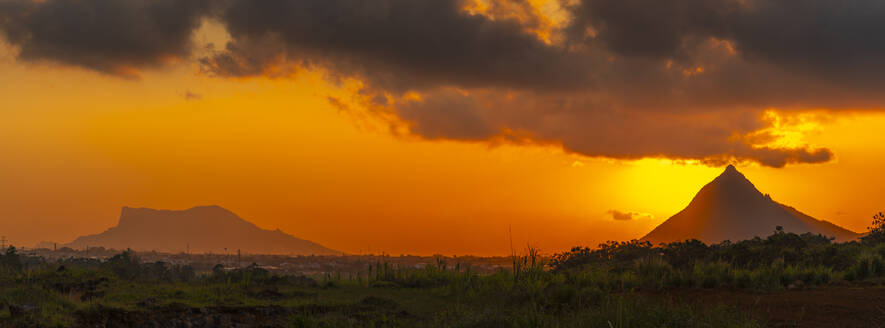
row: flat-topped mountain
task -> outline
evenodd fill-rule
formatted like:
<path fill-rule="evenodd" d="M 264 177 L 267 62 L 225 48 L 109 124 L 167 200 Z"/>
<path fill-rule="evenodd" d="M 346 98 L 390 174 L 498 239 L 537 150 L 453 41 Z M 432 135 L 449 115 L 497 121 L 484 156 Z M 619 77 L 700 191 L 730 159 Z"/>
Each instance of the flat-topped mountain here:
<path fill-rule="evenodd" d="M 792 207 L 781 204 L 772 200 L 769 195 L 764 195 L 741 173 L 734 166 L 729 165 L 722 174 L 701 189 L 687 207 L 664 222 L 642 238 L 655 244 L 663 242 L 683 241 L 687 239 L 697 239 L 707 243 L 714 243 L 726 240 L 736 241 L 771 235 L 779 225 L 787 232 L 802 233 L 808 232 L 833 237 L 838 241 L 846 241 L 858 238 L 859 234 L 823 220 L 819 220 L 802 213 Z"/>
<path fill-rule="evenodd" d="M 64 246 L 77 248 L 102 246 L 106 248 L 142 250 L 172 251 L 211 252 L 234 252 L 238 249 L 246 253 L 306 255 L 339 255 L 343 253 L 325 247 L 316 243 L 294 237 L 279 230 L 268 230 L 262 229 L 219 206 L 202 206 L 180 211 L 123 207 L 118 225 L 98 234 L 83 236 Z"/>

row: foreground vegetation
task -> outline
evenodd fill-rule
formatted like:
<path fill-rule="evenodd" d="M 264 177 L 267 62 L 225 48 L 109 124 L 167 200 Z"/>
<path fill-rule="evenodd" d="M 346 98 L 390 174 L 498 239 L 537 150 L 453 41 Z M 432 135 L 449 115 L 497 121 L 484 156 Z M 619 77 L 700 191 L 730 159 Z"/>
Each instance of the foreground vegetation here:
<path fill-rule="evenodd" d="M 378 262 L 359 272 L 336 273 L 319 276 L 278 275 L 254 265 L 233 269 L 217 266 L 210 272 L 196 272 L 188 266 L 141 262 L 135 253 L 128 250 L 107 260 L 67 259 L 51 263 L 17 254 L 12 246 L 0 258 L 0 322 L 4 326 L 168 327 L 260 326 L 323 327 L 760 327 L 773 325 L 769 317 L 738 306 L 705 302 L 697 297 L 680 297 L 680 291 L 715 291 L 759 293 L 849 284 L 873 289 L 885 276 L 885 242 L 874 228 L 861 242 L 835 243 L 823 236 L 790 234 L 779 230 L 767 238 L 707 245 L 695 240 L 656 246 L 642 242 L 610 242 L 595 249 L 576 248 L 546 260 L 530 247 L 525 256 L 514 256 L 512 269 L 490 274 L 478 274 L 468 265 L 441 261 L 423 268 L 403 267 Z"/>
<path fill-rule="evenodd" d="M 693 304 L 665 301 L 636 293 L 624 292 L 595 284 L 591 281 L 570 281 L 565 275 L 545 270 L 538 261 L 532 266 L 530 257 L 522 257 L 520 262 L 528 264 L 516 273 L 505 271 L 489 275 L 474 274 L 468 266 L 452 266 L 442 262 L 422 269 L 396 267 L 379 263 L 361 273 L 346 275 L 331 274 L 323 277 L 279 276 L 255 266 L 233 270 L 218 268 L 211 273 L 196 274 L 183 267 L 138 263 L 132 253 L 127 252 L 103 263 L 75 263 L 47 264 L 16 272 L 8 271 L 3 274 L 0 301 L 6 305 L 0 319 L 11 326 L 161 326 L 251 326 L 330 327 L 362 326 L 367 327 L 588 327 L 758 327 L 759 322 L 732 309 L 701 307 Z"/>

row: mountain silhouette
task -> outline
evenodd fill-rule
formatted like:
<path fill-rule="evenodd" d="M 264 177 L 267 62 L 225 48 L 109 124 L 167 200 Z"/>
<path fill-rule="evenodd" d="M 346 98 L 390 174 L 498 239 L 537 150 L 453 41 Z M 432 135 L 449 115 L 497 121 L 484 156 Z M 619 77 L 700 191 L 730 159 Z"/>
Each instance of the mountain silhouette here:
<path fill-rule="evenodd" d="M 278 230 L 273 231 L 262 229 L 219 206 L 202 206 L 180 211 L 123 207 L 118 225 L 98 234 L 83 236 L 64 246 L 77 248 L 102 246 L 106 248 L 144 250 L 170 251 L 175 252 L 189 250 L 193 252 L 233 252 L 237 250 L 247 253 L 305 255 L 339 255 L 343 253 L 325 247 L 313 242 L 297 238 Z"/>
<path fill-rule="evenodd" d="M 722 174 L 706 185 L 698 192 L 687 207 L 661 224 L 641 239 L 655 244 L 692 239 L 697 239 L 707 243 L 715 243 L 727 240 L 736 241 L 771 235 L 779 225 L 787 232 L 802 233 L 808 232 L 833 237 L 838 241 L 846 241 L 858 238 L 859 234 L 843 228 L 827 221 L 819 220 L 800 212 L 794 208 L 773 201 L 768 194 L 763 195 L 748 179 L 733 166 L 729 165 Z"/>

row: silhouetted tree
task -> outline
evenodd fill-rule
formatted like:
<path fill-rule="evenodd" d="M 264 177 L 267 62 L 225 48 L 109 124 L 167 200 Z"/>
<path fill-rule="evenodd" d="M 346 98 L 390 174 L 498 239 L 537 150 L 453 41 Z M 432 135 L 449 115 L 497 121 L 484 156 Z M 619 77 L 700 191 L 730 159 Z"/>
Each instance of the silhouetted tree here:
<path fill-rule="evenodd" d="M 20 256 L 17 252 L 17 250 L 14 246 L 10 245 L 5 252 L 5 253 L 0 260 L 0 264 L 4 268 L 8 270 L 13 270 L 17 271 L 22 269 L 22 262 Z"/>
<path fill-rule="evenodd" d="M 588 247 L 574 247 L 568 252 L 556 254 L 552 257 L 550 264 L 554 271 L 561 271 L 581 268 L 590 266 L 603 267 L 619 271 L 633 266 L 635 261 L 639 259 L 646 258 L 658 255 L 659 249 L 654 247 L 647 241 L 632 240 L 627 242 L 609 241 L 599 245 L 597 249 L 592 249 Z"/>
<path fill-rule="evenodd" d="M 880 243 L 885 242 L 885 214 L 879 212 L 873 216 L 873 220 L 871 224 L 868 228 L 869 232 L 866 236 L 862 237 L 862 241 L 866 243 L 872 243 L 876 244 Z"/>
<path fill-rule="evenodd" d="M 127 250 L 119 254 L 115 255 L 102 264 L 105 267 L 112 271 L 121 278 L 130 280 L 136 278 L 141 272 L 141 267 L 140 260 L 132 250 L 127 249 Z"/>
<path fill-rule="evenodd" d="M 170 270 L 173 278 L 180 281 L 187 282 L 194 280 L 196 277 L 196 273 L 193 267 L 189 265 L 174 265 Z"/>
<path fill-rule="evenodd" d="M 702 242 L 696 239 L 692 239 L 681 242 L 676 242 L 670 243 L 663 247 L 661 252 L 665 260 L 674 267 L 682 269 L 691 267 L 696 263 L 694 262 L 705 260 L 708 256 L 710 252 L 710 248 Z"/>

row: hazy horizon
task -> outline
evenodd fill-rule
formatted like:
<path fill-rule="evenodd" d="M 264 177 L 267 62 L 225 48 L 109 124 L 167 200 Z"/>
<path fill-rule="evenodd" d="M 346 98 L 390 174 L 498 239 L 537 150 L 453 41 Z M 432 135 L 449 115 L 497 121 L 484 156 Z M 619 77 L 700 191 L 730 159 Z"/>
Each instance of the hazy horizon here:
<path fill-rule="evenodd" d="M 158 209 L 123 207 L 118 224 L 102 232 L 81 236 L 69 243 L 52 243 L 51 249 L 58 247 L 70 247 L 78 250 L 99 247 L 121 250 L 202 253 L 213 253 L 233 251 L 255 254 L 322 255 L 363 255 L 384 254 L 396 256 L 383 250 L 373 252 L 370 245 L 356 253 L 341 252 L 313 242 L 307 236 L 293 236 L 281 230 L 263 229 L 219 205 L 205 205 L 182 209 Z M 793 207 L 773 201 L 771 194 L 763 194 L 741 173 L 731 164 L 721 174 L 702 187 L 686 207 L 640 238 L 629 238 L 633 240 L 648 241 L 655 245 L 695 239 L 710 244 L 716 244 L 727 240 L 735 242 L 756 237 L 766 238 L 776 230 L 801 234 L 807 232 L 833 238 L 838 242 L 856 240 L 863 234 L 839 227 L 831 222 L 810 217 Z M 528 242 L 501 254 L 459 254 L 478 256 L 505 256 L 537 247 Z M 614 220 L 632 220 L 633 213 L 612 213 Z M 398 255 L 427 255 L 431 254 L 405 252 Z M 49 247 L 47 241 L 42 241 L 37 247 Z M 433 255 L 457 255 L 433 251 Z M 575 244 L 574 246 L 596 247 L 588 244 Z M 508 241 L 512 243 L 511 232 L 508 230 Z"/>

